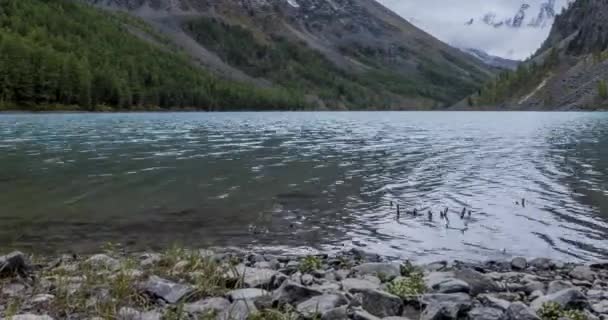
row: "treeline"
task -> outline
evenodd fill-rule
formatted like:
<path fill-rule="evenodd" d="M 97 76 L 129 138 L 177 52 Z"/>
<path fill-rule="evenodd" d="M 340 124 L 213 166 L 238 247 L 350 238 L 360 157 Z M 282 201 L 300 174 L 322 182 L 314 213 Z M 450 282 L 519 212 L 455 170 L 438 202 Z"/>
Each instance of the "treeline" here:
<path fill-rule="evenodd" d="M 148 43 L 131 34 L 128 28 L 137 28 L 136 24 L 122 16 L 102 11 L 66 0 L 45 1 L 41 0 L 0 0 L 0 108 L 34 108 L 58 106 L 72 106 L 90 110 L 101 107 L 110 107 L 115 109 L 192 107 L 203 109 L 300 109 L 308 107 L 303 95 L 296 91 L 281 88 L 263 89 L 248 85 L 220 79 L 192 65 L 187 57 L 172 50 Z"/>
<path fill-rule="evenodd" d="M 487 83 L 478 91 L 477 95 L 470 96 L 468 99 L 469 106 L 483 106 L 500 104 L 505 102 L 514 97 L 520 96 L 524 93 L 529 92 L 541 83 L 551 69 L 559 63 L 560 58 L 559 53 L 556 49 L 552 49 L 541 64 L 531 61 L 525 62 L 519 65 L 516 71 L 506 71 L 499 74 L 494 80 Z"/>

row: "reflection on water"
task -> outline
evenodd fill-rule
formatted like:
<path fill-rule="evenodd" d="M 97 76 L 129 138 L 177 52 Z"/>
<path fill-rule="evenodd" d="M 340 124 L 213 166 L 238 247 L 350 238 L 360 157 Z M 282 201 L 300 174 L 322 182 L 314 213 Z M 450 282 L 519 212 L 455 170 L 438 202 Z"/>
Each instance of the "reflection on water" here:
<path fill-rule="evenodd" d="M 606 257 L 607 251 L 608 115 L 600 113 L 520 113 L 381 112 L 375 113 L 245 113 L 0 115 L 0 243 L 35 250 L 87 251 L 106 241 L 120 242 L 135 248 L 158 248 L 177 242 L 192 246 L 222 245 L 332 249 L 356 246 L 379 253 L 422 260 L 507 258 L 513 255 L 544 256 L 570 260 Z M 438 213 L 446 207 L 450 208 L 448 226 Z M 395 208 L 390 206 L 391 201 L 399 204 L 403 213 L 397 222 Z M 460 218 L 463 206 L 472 211 L 471 217 Z M 414 216 L 405 213 L 415 208 L 422 214 Z M 430 209 L 434 214 L 431 222 L 426 214 Z"/>

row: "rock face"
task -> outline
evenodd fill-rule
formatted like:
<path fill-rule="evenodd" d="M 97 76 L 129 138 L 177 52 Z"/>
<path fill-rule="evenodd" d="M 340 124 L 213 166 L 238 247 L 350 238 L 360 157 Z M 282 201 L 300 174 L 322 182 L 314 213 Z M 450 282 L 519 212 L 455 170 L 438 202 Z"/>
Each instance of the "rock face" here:
<path fill-rule="evenodd" d="M 506 316 L 503 311 L 498 309 L 486 307 L 479 307 L 481 308 L 476 308 L 469 311 L 468 316 L 468 320 L 504 320 Z"/>
<path fill-rule="evenodd" d="M 247 320 L 250 315 L 256 313 L 258 310 L 254 303 L 248 300 L 238 300 L 232 304 L 217 317 L 217 320 Z"/>
<path fill-rule="evenodd" d="M 227 295 L 232 301 L 241 300 L 252 300 L 265 296 L 269 296 L 270 292 L 267 291 L 262 289 L 251 288 L 247 288 L 245 289 L 238 289 L 230 291 Z"/>
<path fill-rule="evenodd" d="M 189 285 L 175 283 L 168 280 L 163 279 L 156 276 L 151 276 L 145 284 L 143 288 L 145 292 L 152 296 L 160 298 L 170 303 L 174 304 L 178 302 L 187 295 L 193 291 L 193 288 Z"/>

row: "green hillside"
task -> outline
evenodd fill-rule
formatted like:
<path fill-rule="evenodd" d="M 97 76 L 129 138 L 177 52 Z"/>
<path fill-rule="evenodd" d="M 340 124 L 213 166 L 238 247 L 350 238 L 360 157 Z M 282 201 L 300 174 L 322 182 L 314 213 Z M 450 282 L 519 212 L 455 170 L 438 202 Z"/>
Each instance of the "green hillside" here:
<path fill-rule="evenodd" d="M 188 58 L 162 40 L 141 22 L 125 15 L 112 14 L 84 5 L 65 0 L 44 1 L 38 0 L 0 0 L 0 108 L 23 109 L 43 109 L 74 108 L 91 110 L 102 108 L 122 109 L 192 107 L 202 109 L 298 109 L 307 107 L 302 94 L 282 89 L 263 89 L 218 78 L 193 65 Z M 133 34 L 135 30 L 159 41 L 146 41 Z"/>

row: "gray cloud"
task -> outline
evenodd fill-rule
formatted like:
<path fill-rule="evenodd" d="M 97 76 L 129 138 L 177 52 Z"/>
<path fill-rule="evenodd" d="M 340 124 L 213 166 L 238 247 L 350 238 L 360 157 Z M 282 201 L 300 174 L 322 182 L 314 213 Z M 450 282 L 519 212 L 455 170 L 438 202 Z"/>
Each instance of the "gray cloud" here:
<path fill-rule="evenodd" d="M 497 28 L 481 23 L 480 18 L 487 13 L 492 12 L 496 14 L 498 18 L 506 18 L 513 17 L 523 2 L 527 3 L 531 6 L 527 13 L 530 19 L 535 17 L 540 9 L 540 4 L 547 0 L 530 0 L 526 1 L 514 0 L 377 0 L 422 29 L 443 41 L 455 46 L 462 47 L 479 48 L 491 54 L 508 58 L 519 59 L 524 59 L 534 52 L 542 43 L 550 31 L 550 27 L 542 28 L 534 28 L 530 27 L 514 28 L 505 27 Z M 557 0 L 556 8 L 562 8 L 568 0 Z M 464 25 L 471 17 L 477 20 L 472 26 Z"/>

